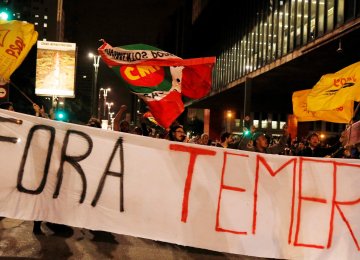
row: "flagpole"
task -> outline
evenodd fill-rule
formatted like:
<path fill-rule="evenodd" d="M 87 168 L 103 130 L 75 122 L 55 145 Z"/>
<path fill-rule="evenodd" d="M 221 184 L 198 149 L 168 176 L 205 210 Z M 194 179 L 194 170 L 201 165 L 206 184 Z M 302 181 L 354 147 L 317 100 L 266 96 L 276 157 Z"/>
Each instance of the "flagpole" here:
<path fill-rule="evenodd" d="M 18 86 L 17 86 L 11 81 L 10 80 L 10 84 L 20 92 L 30 103 L 34 104 L 34 103 L 24 92 L 20 90 Z"/>
<path fill-rule="evenodd" d="M 350 124 L 352 124 L 353 120 L 354 120 L 356 115 L 359 110 L 360 106 L 360 103 L 358 103 L 356 108 L 354 112 L 354 114 L 352 118 L 349 123 Z"/>

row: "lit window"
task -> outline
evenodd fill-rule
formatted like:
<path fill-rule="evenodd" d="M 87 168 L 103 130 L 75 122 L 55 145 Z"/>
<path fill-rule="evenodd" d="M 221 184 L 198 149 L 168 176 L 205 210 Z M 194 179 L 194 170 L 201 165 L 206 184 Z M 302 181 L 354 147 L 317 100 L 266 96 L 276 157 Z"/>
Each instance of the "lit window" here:
<path fill-rule="evenodd" d="M 44 15 L 44 19 L 47 20 L 48 18 L 48 16 L 46 15 Z"/>
<path fill-rule="evenodd" d="M 46 41 L 46 38 L 43 38 L 43 41 Z"/>
<path fill-rule="evenodd" d="M 280 129 L 284 128 L 283 127 L 286 123 L 287 122 L 280 121 Z"/>
<path fill-rule="evenodd" d="M 36 22 L 33 24 L 38 25 L 38 23 Z"/>
<path fill-rule="evenodd" d="M 40 16 L 37 14 L 36 13 L 35 18 L 38 18 Z"/>
<path fill-rule="evenodd" d="M 277 121 L 272 121 L 272 129 L 277 129 Z"/>
<path fill-rule="evenodd" d="M 253 120 L 253 124 L 257 129 L 259 126 L 259 120 Z"/>
<path fill-rule="evenodd" d="M 266 129 L 268 125 L 268 121 L 266 120 L 261 120 L 261 128 L 265 129 L 265 127 Z"/>
<path fill-rule="evenodd" d="M 47 23 L 44 23 L 43 27 L 47 27 Z"/>

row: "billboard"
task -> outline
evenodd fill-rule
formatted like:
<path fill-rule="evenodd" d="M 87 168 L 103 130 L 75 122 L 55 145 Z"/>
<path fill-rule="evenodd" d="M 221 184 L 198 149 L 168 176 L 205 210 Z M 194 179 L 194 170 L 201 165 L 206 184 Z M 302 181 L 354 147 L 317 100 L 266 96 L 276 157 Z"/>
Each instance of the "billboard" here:
<path fill-rule="evenodd" d="M 75 97 L 74 87 L 75 81 L 76 50 L 76 44 L 74 43 L 44 41 L 38 41 L 37 44 L 36 79 L 35 95 L 48 96 Z"/>

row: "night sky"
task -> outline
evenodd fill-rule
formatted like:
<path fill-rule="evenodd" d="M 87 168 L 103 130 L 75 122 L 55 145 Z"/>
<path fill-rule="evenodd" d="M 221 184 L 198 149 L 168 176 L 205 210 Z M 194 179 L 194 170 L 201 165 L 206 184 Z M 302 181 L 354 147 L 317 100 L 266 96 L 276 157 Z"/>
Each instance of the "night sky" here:
<path fill-rule="evenodd" d="M 65 41 L 76 43 L 78 48 L 77 61 L 77 98 L 85 98 L 87 101 L 86 106 L 90 105 L 89 95 L 91 91 L 93 72 L 92 60 L 88 56 L 89 51 L 95 53 L 97 49 L 101 44 L 98 39 L 103 39 L 113 46 L 118 46 L 130 44 L 141 43 L 152 45 L 170 52 L 174 52 L 176 28 L 174 25 L 176 21 L 176 10 L 180 8 L 183 4 L 184 0 L 136 0 L 128 1 L 120 0 L 92 1 L 80 0 L 76 1 L 72 0 L 64 0 L 65 24 Z M 108 100 L 115 103 L 113 111 L 116 111 L 123 104 L 129 105 L 130 101 L 133 96 L 129 91 L 120 85 L 120 81 L 110 69 L 100 60 L 100 65 L 98 77 L 98 87 L 112 87 L 112 92 L 108 95 Z M 87 77 L 85 80 L 83 76 Z"/>

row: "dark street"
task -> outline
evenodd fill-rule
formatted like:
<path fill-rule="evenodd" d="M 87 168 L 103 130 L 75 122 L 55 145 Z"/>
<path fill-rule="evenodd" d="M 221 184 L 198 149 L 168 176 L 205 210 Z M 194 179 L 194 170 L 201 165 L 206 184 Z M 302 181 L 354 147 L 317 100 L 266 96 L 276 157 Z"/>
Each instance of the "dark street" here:
<path fill-rule="evenodd" d="M 17 220 L 4 218 L 1 220 L 0 231 L 1 240 L 0 245 L 0 256 L 3 258 L 30 259 L 205 259 L 242 259 L 247 260 L 260 258 L 241 256 L 188 247 L 145 239 L 99 231 L 92 231 L 85 229 L 65 227 L 56 227 L 42 223 L 42 228 L 44 235 L 35 235 L 31 232 L 33 223 L 30 221 Z"/>

